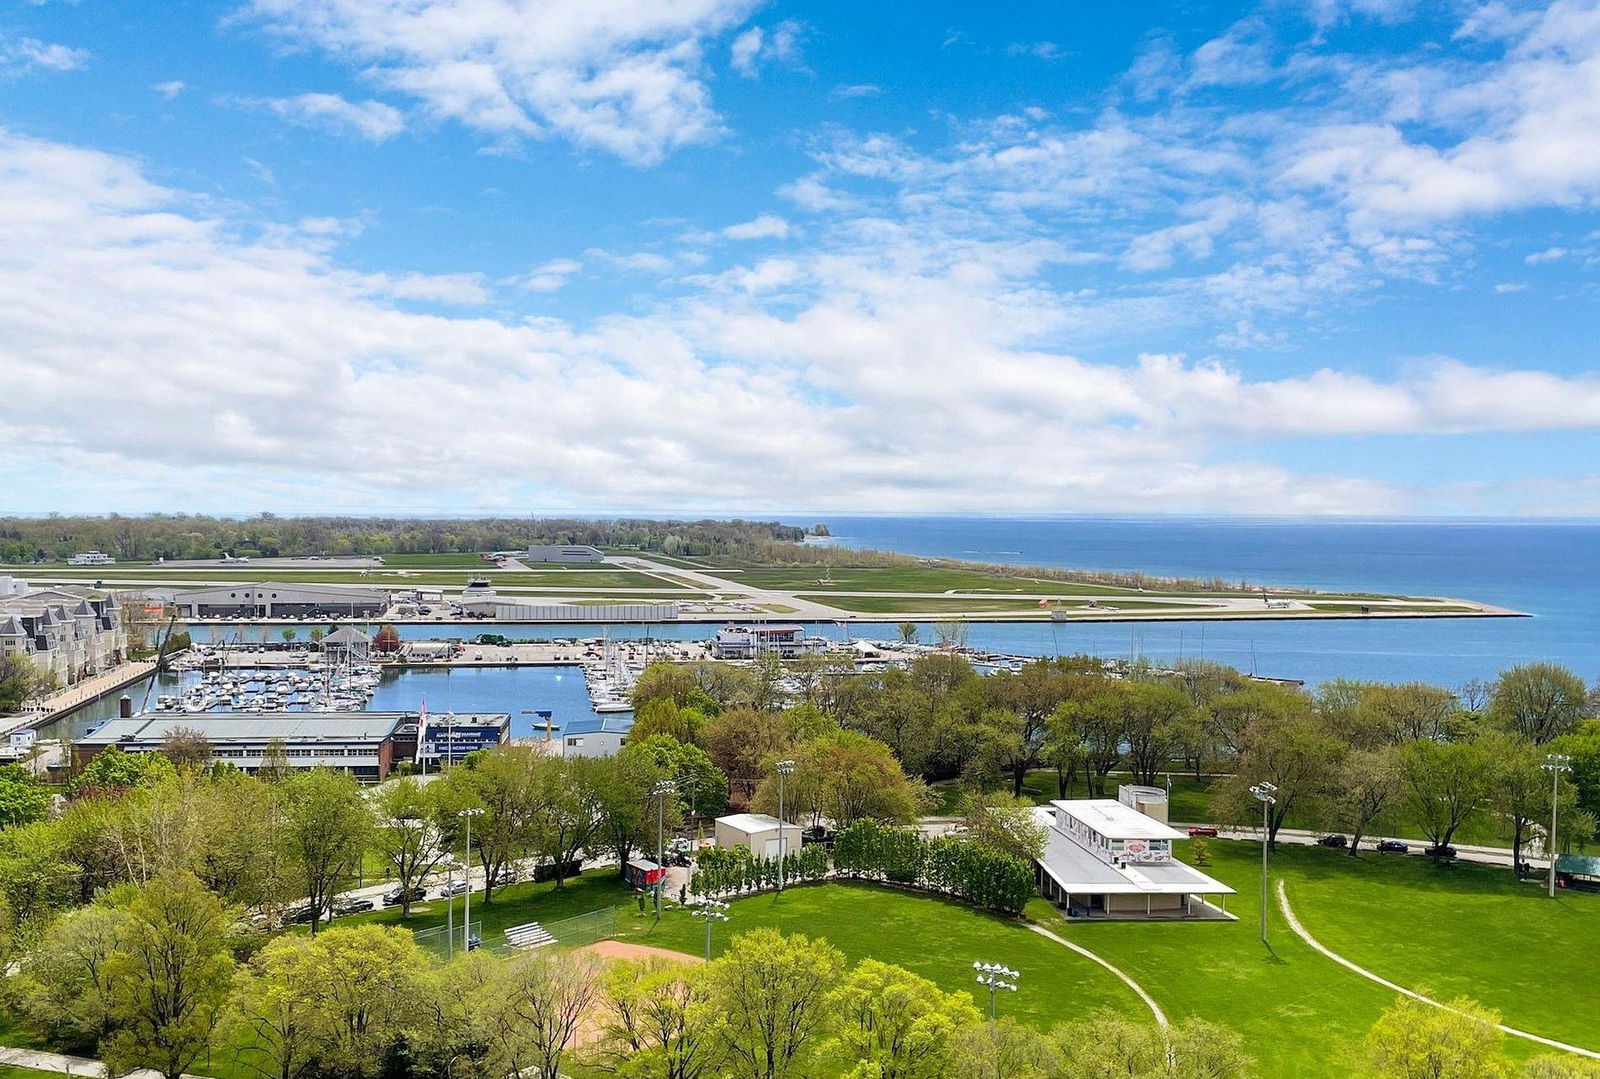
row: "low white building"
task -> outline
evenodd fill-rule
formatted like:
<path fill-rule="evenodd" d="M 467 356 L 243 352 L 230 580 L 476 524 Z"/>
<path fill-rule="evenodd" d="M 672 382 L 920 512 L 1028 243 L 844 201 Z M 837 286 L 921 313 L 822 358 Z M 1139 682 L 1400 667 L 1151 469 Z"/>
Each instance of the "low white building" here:
<path fill-rule="evenodd" d="M 798 825 L 784 822 L 771 814 L 741 813 L 718 817 L 715 822 L 715 845 L 721 848 L 730 848 L 741 845 L 747 847 L 755 857 L 770 858 L 780 856 L 780 843 L 785 854 L 799 852 L 802 844 L 802 830 Z"/>
<path fill-rule="evenodd" d="M 1226 917 L 1226 897 L 1236 890 L 1173 857 L 1172 842 L 1187 838 L 1183 833 L 1115 799 L 1056 800 L 1034 811 L 1047 836 L 1043 852 L 1036 862 L 1036 877 L 1042 894 L 1073 917 Z"/>
<path fill-rule="evenodd" d="M 563 755 L 569 757 L 606 757 L 615 755 L 626 743 L 634 723 L 632 715 L 611 714 L 589 717 L 581 717 L 560 728 Z"/>
<path fill-rule="evenodd" d="M 587 545 L 532 545 L 519 557 L 526 562 L 575 564 L 580 563 L 598 563 L 603 561 L 604 555 L 598 548 Z"/>
<path fill-rule="evenodd" d="M 116 564 L 116 559 L 97 550 L 89 551 L 75 554 L 68 559 L 68 565 L 77 566 L 112 565 Z"/>

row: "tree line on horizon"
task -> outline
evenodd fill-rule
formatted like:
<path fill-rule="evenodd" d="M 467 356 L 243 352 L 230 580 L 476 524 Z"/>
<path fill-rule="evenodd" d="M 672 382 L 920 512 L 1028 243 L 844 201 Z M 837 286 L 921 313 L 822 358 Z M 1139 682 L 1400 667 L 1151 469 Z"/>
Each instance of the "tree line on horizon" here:
<path fill-rule="evenodd" d="M 0 517 L 0 563 L 58 561 L 92 548 L 125 561 L 219 558 L 224 552 L 236 557 L 375 556 L 394 554 L 470 554 L 548 544 L 579 544 L 694 556 L 754 554 L 770 543 L 799 543 L 807 530 L 779 523 L 736 520 L 689 520 L 537 518 L 445 519 L 335 516 L 282 517 L 265 513 L 241 518 L 179 514 L 19 517 Z"/>
<path fill-rule="evenodd" d="M 840 568 L 928 567 L 1135 588 L 1156 587 L 1188 591 L 1254 590 L 1259 587 L 1242 580 L 1170 578 L 1138 572 L 1011 565 L 914 556 L 894 552 L 804 542 L 807 536 L 829 536 L 825 522 L 803 528 L 772 521 L 539 518 L 436 519 L 333 516 L 282 516 L 267 513 L 241 518 L 178 514 L 18 517 L 0 517 L 0 565 L 60 561 L 93 548 L 123 561 L 211 559 L 227 554 L 236 557 L 365 557 L 404 554 L 471 554 L 541 545 L 579 544 L 693 558 L 705 557 L 760 566 Z"/>

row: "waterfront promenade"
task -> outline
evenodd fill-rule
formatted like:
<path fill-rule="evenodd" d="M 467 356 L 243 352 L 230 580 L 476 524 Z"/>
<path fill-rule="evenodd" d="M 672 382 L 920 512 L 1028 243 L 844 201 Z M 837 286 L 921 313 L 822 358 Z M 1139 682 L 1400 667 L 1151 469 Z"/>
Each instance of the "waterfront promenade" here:
<path fill-rule="evenodd" d="M 44 719 L 73 710 L 101 696 L 144 679 L 156 670 L 156 664 L 152 659 L 128 662 L 72 685 L 40 702 L 33 708 L 8 716 L 0 716 L 0 737 L 34 725 Z"/>

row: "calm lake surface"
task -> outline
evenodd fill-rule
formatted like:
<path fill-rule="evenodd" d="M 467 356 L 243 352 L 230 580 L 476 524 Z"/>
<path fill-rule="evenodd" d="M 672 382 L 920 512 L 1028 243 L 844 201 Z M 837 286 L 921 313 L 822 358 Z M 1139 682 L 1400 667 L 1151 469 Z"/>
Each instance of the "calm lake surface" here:
<path fill-rule="evenodd" d="M 845 517 L 823 514 L 789 517 L 795 525 L 827 521 L 836 544 L 987 562 L 1126 571 L 1328 589 L 1456 596 L 1526 611 L 1531 618 L 1149 624 L 988 623 L 970 627 L 969 644 L 1023 655 L 1089 653 L 1120 657 L 1138 653 L 1159 661 L 1197 654 L 1256 673 L 1317 683 L 1336 676 L 1387 681 L 1421 680 L 1455 688 L 1518 663 L 1548 660 L 1568 665 L 1590 682 L 1600 679 L 1600 579 L 1600 525 L 1587 521 L 1420 521 L 1119 517 Z M 430 711 L 507 711 L 515 716 L 517 733 L 529 733 L 521 709 L 554 709 L 558 722 L 591 713 L 581 677 L 575 667 L 388 672 L 370 707 L 414 710 L 425 697 Z M 471 637 L 486 631 L 526 639 L 600 636 L 601 625 L 473 624 L 398 627 L 403 638 Z M 610 626 L 612 637 L 700 638 L 715 632 L 715 625 Z M 195 640 L 277 640 L 279 627 L 195 626 Z M 73 717 L 79 729 L 115 714 L 114 696 Z M 863 637 L 896 638 L 894 625 L 854 623 L 850 633 Z M 828 624 L 818 631 L 841 640 L 845 631 Z"/>

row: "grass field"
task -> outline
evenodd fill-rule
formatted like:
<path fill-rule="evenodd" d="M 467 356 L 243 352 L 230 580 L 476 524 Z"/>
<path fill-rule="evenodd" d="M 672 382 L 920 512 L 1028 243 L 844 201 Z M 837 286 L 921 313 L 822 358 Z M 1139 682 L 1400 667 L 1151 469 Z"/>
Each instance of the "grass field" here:
<path fill-rule="evenodd" d="M 799 594 L 797 598 L 822 603 L 844 610 L 866 613 L 908 613 L 915 614 L 1013 612 L 1031 611 L 1040 616 L 1046 615 L 1035 600 L 1010 599 L 898 596 L 843 596 L 824 594 Z"/>
<path fill-rule="evenodd" d="M 580 588 L 598 590 L 613 588 L 674 589 L 677 583 L 642 572 L 611 569 L 574 572 L 568 568 L 522 572 L 513 571 L 443 572 L 423 570 L 377 569 L 364 576 L 357 570 L 285 570 L 241 568 L 221 570 L 157 569 L 113 566 L 95 568 L 94 572 L 60 570 L 34 571 L 36 577 L 81 581 L 106 581 L 161 585 L 173 582 L 230 583 L 244 584 L 257 582 L 347 584 L 397 589 L 430 586 L 460 589 L 474 576 L 488 576 L 495 585 L 526 589 L 549 588 Z"/>
<path fill-rule="evenodd" d="M 713 954 L 718 954 L 733 934 L 762 925 L 828 939 L 852 962 L 868 956 L 903 966 L 951 990 L 967 990 L 986 1013 L 988 996 L 974 988 L 971 965 L 974 960 L 1004 963 L 1021 973 L 1022 992 L 1005 994 L 999 1004 L 1004 1013 L 1046 1028 L 1072 1010 L 1110 1007 L 1138 1016 L 1150 1015 L 1134 994 L 1101 967 L 1031 931 L 1019 922 L 944 900 L 861 883 L 799 885 L 780 894 L 766 894 L 734 902 L 729 910 L 730 921 L 713 928 Z M 704 924 L 686 911 L 668 912 L 659 923 L 624 912 L 619 915 L 619 936 L 626 940 L 703 955 Z"/>
<path fill-rule="evenodd" d="M 1600 1049 L 1600 981 L 1592 973 L 1600 961 L 1600 896 L 1565 894 L 1553 902 L 1502 870 L 1461 866 L 1443 870 L 1420 858 L 1347 857 L 1321 848 L 1285 848 L 1273 854 L 1273 877 L 1283 879 L 1302 922 L 1327 946 L 1403 985 L 1445 997 L 1465 995 L 1501 1010 L 1507 1022 L 1541 1034 Z M 1273 908 L 1269 950 L 1258 939 L 1259 844 L 1213 840 L 1207 872 L 1239 890 L 1227 906 L 1241 920 L 1229 922 L 1067 922 L 1041 900 L 1029 905 L 1030 916 L 1128 972 L 1175 1018 L 1195 1014 L 1241 1032 L 1263 1079 L 1356 1079 L 1363 1074 L 1362 1041 L 1368 1028 L 1392 1001 L 1392 993 L 1314 952 L 1289 931 Z M 1010 920 L 932 897 L 861 883 L 812 884 L 732 902 L 729 921 L 714 928 L 714 952 L 739 931 L 760 925 L 827 938 L 852 961 L 869 956 L 905 966 L 953 990 L 972 991 L 970 964 L 975 959 L 1002 962 L 1022 972 L 1021 991 L 1001 998 L 1002 1011 L 1043 1028 L 1103 1006 L 1138 1016 L 1149 1014 L 1133 994 L 1101 968 Z M 587 873 L 558 890 L 551 884 L 516 885 L 503 890 L 492 905 L 474 904 L 487 942 L 509 925 L 534 920 L 548 922 L 616 905 L 619 938 L 699 955 L 703 946 L 703 924 L 686 911 L 669 909 L 661 921 L 642 914 L 612 868 Z M 0 1044 L 42 1048 L 38 1037 L 0 1011 Z M 226 1048 L 198 1071 L 225 1079 L 241 1079 L 245 1072 Z M 417 930 L 443 924 L 445 906 L 434 901 L 403 924 Z M 397 909 L 339 919 L 339 923 L 399 924 Z M 1547 1051 L 1511 1038 L 1507 1050 L 1521 1058 Z"/>
<path fill-rule="evenodd" d="M 1133 594 L 1127 589 L 933 567 L 906 566 L 829 569 L 818 567 L 788 569 L 748 568 L 726 571 L 727 579 L 748 586 L 776 590 L 835 591 L 942 592 L 946 591 L 1012 593 L 1047 595 L 1080 594 Z M 718 568 L 708 565 L 705 572 L 718 573 Z"/>
<path fill-rule="evenodd" d="M 1540 883 L 1519 883 L 1507 870 L 1462 863 L 1441 871 L 1422 858 L 1401 858 L 1378 866 L 1376 854 L 1360 860 L 1358 865 L 1326 865 L 1326 860 L 1297 855 L 1288 860 L 1297 870 L 1288 880 L 1288 897 L 1302 923 L 1324 946 L 1392 981 L 1445 999 L 1466 995 L 1501 1012 L 1507 1024 L 1600 1051 L 1600 896 L 1558 890 L 1555 900 L 1547 897 Z M 1351 877 L 1362 877 L 1374 885 L 1356 890 L 1346 886 Z"/>

